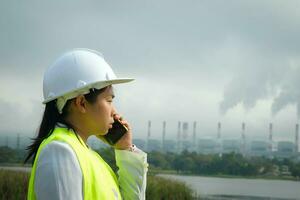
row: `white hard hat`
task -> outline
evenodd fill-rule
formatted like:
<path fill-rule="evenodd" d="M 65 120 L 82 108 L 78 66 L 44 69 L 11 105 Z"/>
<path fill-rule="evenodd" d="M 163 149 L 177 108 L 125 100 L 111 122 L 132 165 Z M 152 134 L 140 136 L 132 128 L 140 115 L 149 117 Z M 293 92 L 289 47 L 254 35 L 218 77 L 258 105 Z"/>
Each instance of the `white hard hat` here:
<path fill-rule="evenodd" d="M 43 84 L 43 92 L 44 98 L 43 105 L 57 98 L 57 106 L 59 113 L 62 113 L 62 110 L 67 100 L 71 99 L 81 94 L 85 94 L 89 93 L 89 89 L 93 88 L 100 89 L 112 84 L 116 84 L 129 82 L 135 79 L 130 78 L 117 78 L 115 74 L 109 65 L 104 59 L 101 53 L 93 50 L 87 49 L 74 49 L 65 53 L 54 62 L 46 71 L 44 75 Z"/>

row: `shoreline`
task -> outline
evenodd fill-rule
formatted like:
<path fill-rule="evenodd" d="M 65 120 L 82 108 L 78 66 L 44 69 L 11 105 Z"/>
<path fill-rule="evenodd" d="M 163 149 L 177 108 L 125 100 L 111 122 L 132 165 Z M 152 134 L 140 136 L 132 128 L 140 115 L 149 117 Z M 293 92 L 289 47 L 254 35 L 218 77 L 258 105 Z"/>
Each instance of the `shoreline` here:
<path fill-rule="evenodd" d="M 178 173 L 174 170 L 149 170 L 149 172 L 155 175 L 158 174 L 164 174 L 179 175 L 188 176 L 203 177 L 222 178 L 237 179 L 235 178 L 242 179 L 253 179 L 272 180 L 286 180 L 298 182 L 300 179 L 290 176 L 261 176 L 263 175 L 257 176 L 245 176 L 235 175 L 217 174 L 213 175 L 197 174 L 188 173 L 184 172 Z"/>

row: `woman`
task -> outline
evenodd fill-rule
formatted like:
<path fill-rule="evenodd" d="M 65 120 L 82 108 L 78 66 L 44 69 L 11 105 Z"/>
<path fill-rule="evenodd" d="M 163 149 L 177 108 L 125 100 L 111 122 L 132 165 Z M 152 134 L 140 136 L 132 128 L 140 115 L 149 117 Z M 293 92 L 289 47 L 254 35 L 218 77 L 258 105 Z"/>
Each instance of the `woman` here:
<path fill-rule="evenodd" d="M 30 178 L 28 192 L 28 199 L 97 199 L 145 199 L 146 177 L 148 167 L 147 154 L 142 151 L 132 144 L 132 134 L 130 124 L 118 114 L 112 103 L 114 96 L 112 85 L 128 82 L 134 80 L 129 78 L 117 78 L 110 66 L 106 63 L 101 54 L 95 51 L 87 49 L 75 49 L 64 54 L 53 63 L 44 74 L 43 87 L 44 101 L 46 105 L 42 121 L 37 136 L 32 144 L 28 147 L 29 152 L 25 162 L 33 156 L 33 165 Z M 107 163 L 94 151 L 86 143 L 89 136 L 94 135 L 103 141 L 107 143 L 104 136 L 112 126 L 113 120 L 119 120 L 129 130 L 113 146 L 115 150 L 116 162 L 118 169 L 118 178 Z"/>

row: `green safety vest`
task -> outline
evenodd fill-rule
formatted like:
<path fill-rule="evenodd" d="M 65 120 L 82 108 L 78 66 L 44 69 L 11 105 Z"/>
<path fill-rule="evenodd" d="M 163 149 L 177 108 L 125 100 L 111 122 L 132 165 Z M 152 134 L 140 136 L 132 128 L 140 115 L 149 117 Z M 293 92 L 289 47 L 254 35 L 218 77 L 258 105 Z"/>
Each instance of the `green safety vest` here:
<path fill-rule="evenodd" d="M 34 188 L 35 174 L 37 162 L 41 151 L 50 141 L 56 140 L 65 142 L 70 145 L 76 154 L 78 160 L 80 165 L 83 177 L 83 196 L 85 200 L 107 200 L 122 199 L 119 188 L 117 178 L 115 174 L 109 165 L 103 160 L 99 154 L 85 146 L 83 141 L 80 137 L 77 138 L 74 132 L 65 128 L 59 127 L 55 127 L 53 133 L 47 138 L 43 140 L 37 152 L 32 169 L 29 183 L 28 194 L 27 198 L 30 200 L 35 200 L 36 198 Z M 81 140 L 79 142 L 78 138 Z"/>

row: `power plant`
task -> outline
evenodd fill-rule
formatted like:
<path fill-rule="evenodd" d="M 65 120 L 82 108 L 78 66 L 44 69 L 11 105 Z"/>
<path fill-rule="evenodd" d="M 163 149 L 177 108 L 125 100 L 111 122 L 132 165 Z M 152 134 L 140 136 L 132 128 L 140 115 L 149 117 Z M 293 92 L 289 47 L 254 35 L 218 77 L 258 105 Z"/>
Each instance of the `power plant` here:
<path fill-rule="evenodd" d="M 167 135 L 175 135 L 171 133 L 167 133 L 167 121 L 162 121 L 162 137 L 161 141 L 159 140 L 150 139 L 151 131 L 151 121 L 148 121 L 148 130 L 146 146 L 144 146 L 146 151 L 159 150 L 158 151 L 179 153 L 185 150 L 190 151 L 194 151 L 198 153 L 209 154 L 219 154 L 220 156 L 225 153 L 229 153 L 233 152 L 242 154 L 244 156 L 263 156 L 271 158 L 276 157 L 280 158 L 299 157 L 299 125 L 295 124 L 295 136 L 294 142 L 286 141 L 274 141 L 273 132 L 274 127 L 272 121 L 268 125 L 268 132 L 266 135 L 267 140 L 247 139 L 246 125 L 245 121 L 241 123 L 241 138 L 223 138 L 224 134 L 222 135 L 222 122 L 217 122 L 217 130 L 216 137 L 206 138 L 202 136 L 198 135 L 199 131 L 197 131 L 197 121 L 190 122 L 192 129 L 189 131 L 189 122 L 178 121 L 177 126 L 177 140 L 167 139 Z M 135 139 L 135 141 L 141 141 L 136 139 Z"/>

